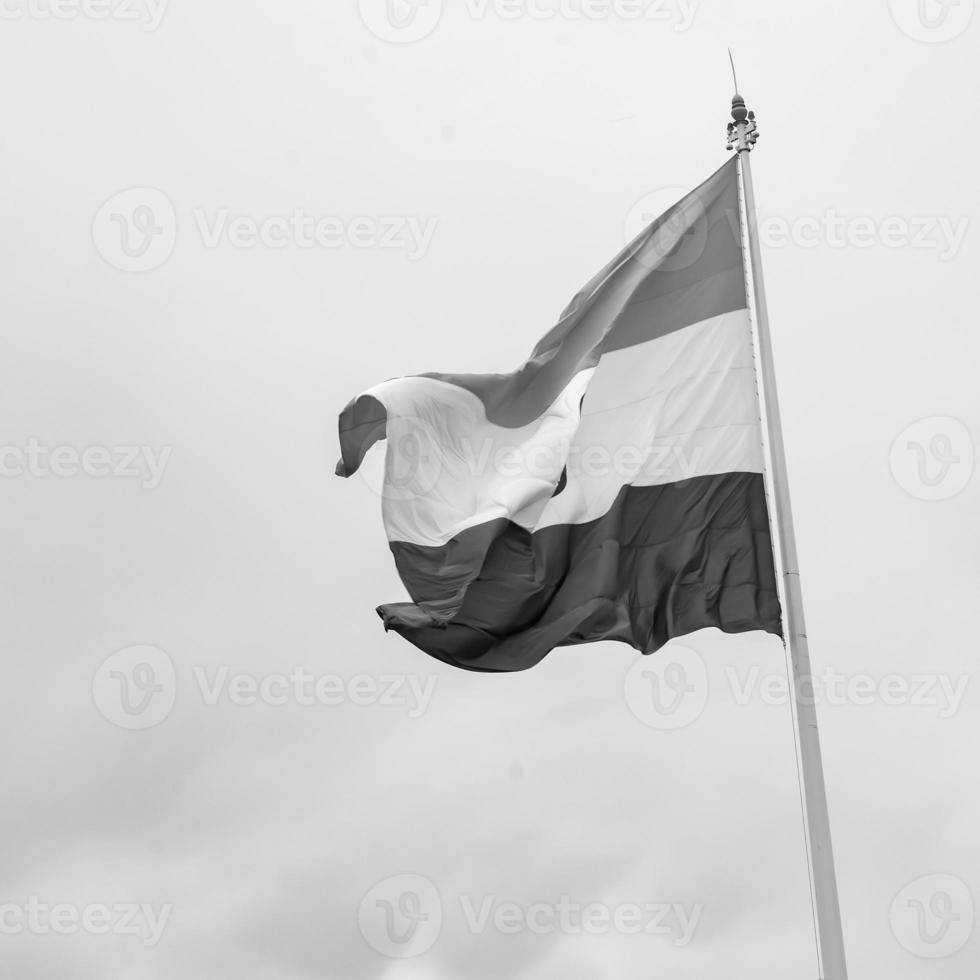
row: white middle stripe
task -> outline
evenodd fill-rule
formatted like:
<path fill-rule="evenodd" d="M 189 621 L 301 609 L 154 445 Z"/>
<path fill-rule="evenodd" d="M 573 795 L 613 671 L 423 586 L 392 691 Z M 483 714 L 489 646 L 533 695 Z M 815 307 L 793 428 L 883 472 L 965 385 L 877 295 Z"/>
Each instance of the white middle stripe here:
<path fill-rule="evenodd" d="M 582 409 L 582 416 L 569 453 L 567 486 L 551 500 L 535 524 L 535 530 L 555 524 L 588 522 L 605 514 L 624 485 L 651 486 L 677 482 L 694 477 L 731 472 L 763 472 L 763 459 L 759 404 L 754 371 L 751 330 L 746 309 L 720 315 L 647 342 L 603 355 L 591 380 Z"/>
<path fill-rule="evenodd" d="M 580 371 L 540 417 L 520 428 L 504 428 L 488 421 L 482 400 L 467 390 L 442 380 L 414 377 L 389 381 L 368 391 L 386 406 L 388 417 L 382 511 L 389 540 L 439 547 L 468 528 L 504 517 L 532 531 L 556 524 L 581 524 L 605 515 L 624 486 L 654 486 L 712 474 L 763 471 L 763 454 L 748 312 L 741 310 L 714 317 L 650 341 L 603 355 L 596 368 Z M 552 497 L 564 469 L 566 485 Z"/>

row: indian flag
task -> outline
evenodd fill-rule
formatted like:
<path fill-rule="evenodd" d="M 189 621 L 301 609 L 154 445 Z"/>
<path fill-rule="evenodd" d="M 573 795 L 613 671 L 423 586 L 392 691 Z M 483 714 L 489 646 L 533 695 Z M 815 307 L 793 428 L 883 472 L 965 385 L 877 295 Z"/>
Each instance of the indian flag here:
<path fill-rule="evenodd" d="M 531 668 L 556 646 L 614 639 L 651 654 L 670 639 L 710 626 L 728 632 L 782 631 L 765 488 L 761 417 L 747 296 L 735 160 L 731 161 L 650 225 L 580 291 L 523 364 L 510 374 L 428 374 L 385 381 L 353 399 L 340 416 L 341 477 L 355 473 L 372 444 L 386 438 L 383 519 L 396 567 L 412 601 L 379 606 L 384 625 L 441 661 L 472 670 L 507 671 Z"/>

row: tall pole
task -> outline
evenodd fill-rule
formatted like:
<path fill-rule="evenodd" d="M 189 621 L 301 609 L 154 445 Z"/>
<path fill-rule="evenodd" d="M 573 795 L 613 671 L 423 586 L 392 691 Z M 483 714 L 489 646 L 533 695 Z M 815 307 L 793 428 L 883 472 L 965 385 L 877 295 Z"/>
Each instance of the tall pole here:
<path fill-rule="evenodd" d="M 775 505 L 774 521 L 778 543 L 783 583 L 784 611 L 784 634 L 793 694 L 791 701 L 794 715 L 814 915 L 816 922 L 818 962 L 821 980 L 848 980 L 816 710 L 812 673 L 804 616 L 797 554 L 774 369 L 768 313 L 757 227 L 757 216 L 751 174 L 750 153 L 758 137 L 754 113 L 747 111 L 743 97 L 737 94 L 732 98 L 732 121 L 728 127 L 728 148 L 737 150 L 754 291 L 758 352 L 768 434 L 771 490 Z"/>

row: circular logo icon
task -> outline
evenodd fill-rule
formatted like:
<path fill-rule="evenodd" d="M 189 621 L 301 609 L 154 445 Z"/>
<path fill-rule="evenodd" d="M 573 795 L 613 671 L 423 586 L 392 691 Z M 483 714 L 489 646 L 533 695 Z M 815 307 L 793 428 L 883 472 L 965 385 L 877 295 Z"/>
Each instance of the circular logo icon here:
<path fill-rule="evenodd" d="M 696 651 L 686 646 L 670 644 L 653 655 L 639 657 L 626 673 L 624 693 L 627 704 L 634 715 L 647 726 L 661 730 L 676 730 L 690 725 L 701 716 L 707 703 L 708 693 L 708 681 L 705 663 Z"/>
<path fill-rule="evenodd" d="M 689 192 L 681 187 L 666 187 L 646 194 L 633 205 L 625 218 L 623 231 L 625 242 L 636 242 L 635 259 L 648 268 L 664 271 L 677 271 L 691 266 L 701 257 L 707 244 L 708 234 L 707 220 L 703 205 L 698 198 L 687 196 Z"/>
<path fill-rule="evenodd" d="M 107 263 L 117 269 L 128 272 L 143 272 L 155 269 L 164 264 L 172 253 L 176 243 L 177 219 L 175 208 L 166 194 L 156 188 L 138 187 L 120 192 L 105 202 L 94 217 L 92 227 L 93 241 L 98 252 Z"/>
<path fill-rule="evenodd" d="M 400 874 L 385 879 L 377 884 L 364 896 L 359 907 L 358 920 L 360 930 L 367 943 L 378 952 L 387 957 L 401 959 L 419 956 L 429 950 L 437 940 L 441 931 L 443 914 L 441 898 L 434 884 L 426 877 L 415 874 Z"/>
<path fill-rule="evenodd" d="M 901 31 L 914 40 L 924 43 L 944 43 L 952 40 L 963 34 L 971 24 L 974 13 L 975 0 L 890 0 L 891 16 Z"/>
<path fill-rule="evenodd" d="M 972 476 L 974 464 L 974 449 L 970 432 L 960 420 L 945 415 L 922 419 L 908 426 L 893 442 L 890 454 L 890 467 L 895 481 L 908 493 L 919 500 L 936 501 L 948 499 L 960 493 L 968 484 Z"/>
<path fill-rule="evenodd" d="M 936 959 L 951 956 L 963 949 L 971 937 L 974 924 L 974 904 L 969 888 L 962 880 L 950 874 L 932 874 L 913 881 L 900 891 L 892 904 L 890 919 L 892 931 L 900 945 L 918 958 Z"/>
<path fill-rule="evenodd" d="M 438 25 L 442 16 L 443 0 L 359 0 L 360 16 L 366 27 L 377 37 L 385 42 L 401 44 L 416 42 L 430 35 Z"/>
<path fill-rule="evenodd" d="M 442 455 L 439 442 L 432 427 L 426 422 L 414 416 L 388 416 L 386 438 L 375 443 L 365 455 L 358 472 L 363 482 L 377 495 L 390 502 L 406 502 L 427 496 L 437 484 L 442 473 Z"/>
<path fill-rule="evenodd" d="M 177 688 L 175 667 L 167 653 L 158 647 L 147 645 L 134 645 L 115 652 L 104 661 L 94 675 L 92 689 L 94 703 L 103 716 L 118 727 L 131 730 L 147 729 L 159 724 L 169 716 L 175 704 Z"/>

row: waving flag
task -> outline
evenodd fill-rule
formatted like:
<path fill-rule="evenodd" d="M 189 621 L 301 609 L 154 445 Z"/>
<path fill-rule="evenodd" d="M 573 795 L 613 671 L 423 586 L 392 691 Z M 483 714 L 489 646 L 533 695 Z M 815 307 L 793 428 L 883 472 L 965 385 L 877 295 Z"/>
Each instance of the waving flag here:
<path fill-rule="evenodd" d="M 780 615 L 764 484 L 762 437 L 740 229 L 736 166 L 734 159 L 650 225 L 580 291 L 524 364 L 510 374 L 430 374 L 385 381 L 354 399 L 340 416 L 341 476 L 350 476 L 376 441 L 387 438 L 382 512 L 396 566 L 412 600 L 378 607 L 385 625 L 440 661 L 473 670 L 508 671 L 532 667 L 557 645 L 616 639 L 651 654 L 671 638 L 710 626 L 731 633 L 758 629 L 780 634 Z"/>

